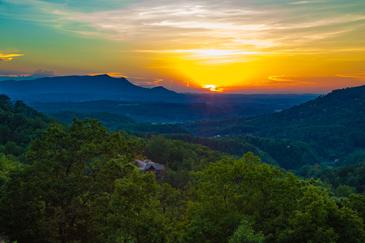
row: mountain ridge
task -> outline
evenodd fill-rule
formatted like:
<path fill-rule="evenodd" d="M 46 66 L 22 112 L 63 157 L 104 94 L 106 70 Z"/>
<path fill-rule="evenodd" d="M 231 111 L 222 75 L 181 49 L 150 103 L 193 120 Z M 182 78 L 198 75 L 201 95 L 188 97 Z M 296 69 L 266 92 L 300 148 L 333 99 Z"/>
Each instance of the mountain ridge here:
<path fill-rule="evenodd" d="M 117 100 L 160 101 L 168 99 L 175 100 L 182 99 L 183 95 L 160 86 L 152 88 L 147 88 L 135 85 L 125 78 L 115 78 L 103 73 L 102 75 L 90 76 L 63 76 L 39 78 L 30 80 L 9 80 L 0 82 L 0 92 L 9 95 L 11 98 L 34 102 L 67 101 L 103 100 L 101 99 L 110 100 Z"/>

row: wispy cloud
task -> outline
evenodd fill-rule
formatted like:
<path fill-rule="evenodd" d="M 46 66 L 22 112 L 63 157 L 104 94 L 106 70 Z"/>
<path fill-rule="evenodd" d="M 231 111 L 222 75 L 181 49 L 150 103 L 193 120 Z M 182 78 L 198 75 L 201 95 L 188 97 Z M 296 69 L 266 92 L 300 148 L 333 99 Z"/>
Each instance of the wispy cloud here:
<path fill-rule="evenodd" d="M 14 60 L 14 59 L 19 57 L 24 56 L 24 54 L 14 53 L 6 53 L 0 52 L 0 61 L 10 61 Z"/>
<path fill-rule="evenodd" d="M 294 82 L 295 80 L 294 78 L 285 76 L 286 75 L 271 75 L 273 76 L 269 76 L 268 78 L 270 81 L 281 82 Z"/>
<path fill-rule="evenodd" d="M 291 2 L 288 4 L 295 5 L 299 5 L 308 4 L 312 2 L 310 1 L 293 1 L 295 2 Z"/>
<path fill-rule="evenodd" d="M 48 13 L 51 25 L 82 35 L 125 41 L 138 45 L 153 47 L 162 43 L 167 46 L 175 48 L 182 43 L 187 46 L 198 48 L 204 47 L 224 49 L 244 49 L 248 47 L 258 50 L 279 49 L 288 43 L 298 46 L 308 45 L 319 40 L 328 40 L 338 38 L 352 32 L 358 31 L 364 28 L 365 14 L 357 11 L 348 11 L 344 13 L 331 11 L 326 1 L 297 1 L 289 2 L 289 5 L 300 5 L 301 9 L 291 8 L 286 8 L 285 5 L 273 4 L 267 6 L 256 4 L 250 1 L 244 2 L 236 0 L 227 1 L 207 0 L 194 1 L 190 0 L 184 1 L 175 1 L 157 0 L 130 2 L 125 6 L 116 7 L 110 10 L 103 10 L 88 12 L 82 11 L 61 1 L 57 3 L 51 1 L 29 0 L 7 0 L 8 4 L 29 5 L 42 12 L 40 20 L 44 21 L 44 15 Z M 341 3 L 331 3 L 341 10 Z M 355 26 L 347 26 L 351 23 L 360 23 Z M 316 3 L 316 8 L 311 7 L 311 3 Z M 365 6 L 359 2 L 359 8 Z M 33 16 L 35 21 L 40 18 Z M 342 4 L 347 7 L 346 3 Z"/>
<path fill-rule="evenodd" d="M 53 71 L 49 70 L 36 70 L 33 72 L 27 73 L 15 71 L 5 71 L 0 70 L 0 81 L 12 79 L 10 80 L 25 80 L 38 78 L 55 76 L 55 74 Z"/>
<path fill-rule="evenodd" d="M 326 1 L 327 0 L 303 0 L 301 1 L 293 1 L 288 3 L 291 5 L 302 5 L 313 4 L 322 3 Z"/>
<path fill-rule="evenodd" d="M 345 78 L 357 80 L 361 81 L 365 81 L 365 71 L 361 72 L 357 72 L 346 74 L 347 73 L 343 74 L 337 74 L 336 77 Z"/>
<path fill-rule="evenodd" d="M 320 88 L 328 91 L 334 88 L 341 88 L 346 82 L 350 86 L 355 86 L 360 85 L 364 82 L 365 73 L 360 73 L 352 75 L 345 75 L 323 76 L 295 76 L 277 75 L 269 76 L 267 81 L 264 85 L 273 87 L 277 86 L 278 87 L 293 87 L 299 87 L 303 88 L 305 87 L 309 87 L 313 89 Z M 331 82 L 332 87 L 328 89 L 328 83 Z"/>

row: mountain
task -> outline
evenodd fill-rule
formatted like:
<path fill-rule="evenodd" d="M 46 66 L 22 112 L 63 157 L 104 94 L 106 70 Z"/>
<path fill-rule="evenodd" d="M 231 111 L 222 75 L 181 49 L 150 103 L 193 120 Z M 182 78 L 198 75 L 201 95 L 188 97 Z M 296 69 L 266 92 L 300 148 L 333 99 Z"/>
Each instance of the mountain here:
<path fill-rule="evenodd" d="M 261 94 L 255 95 L 233 94 L 180 94 L 160 86 L 152 88 L 146 88 L 135 85 L 124 78 L 114 78 L 107 75 L 99 75 L 97 76 L 76 76 L 48 77 L 29 80 L 20 80 L 0 81 L 0 94 L 8 95 L 14 100 L 21 100 L 42 112 L 53 113 L 68 111 L 79 113 L 101 113 L 105 112 L 130 117 L 139 122 L 167 122 L 171 123 L 202 120 L 235 118 L 253 116 L 270 113 L 276 110 L 281 110 L 314 98 L 311 94 L 297 95 L 275 95 Z"/>
<path fill-rule="evenodd" d="M 202 122 L 191 125 L 189 129 L 197 134 L 208 136 L 222 135 L 249 135 L 303 141 L 316 148 L 323 156 L 331 161 L 336 162 L 343 161 L 345 156 L 354 156 L 354 153 L 358 154 L 365 150 L 365 85 L 360 87 L 348 88 L 334 91 L 326 95 L 293 107 L 280 112 L 249 118 L 235 119 L 216 122 Z"/>
<path fill-rule="evenodd" d="M 95 100 L 112 100 L 135 101 L 166 101 L 164 100 L 177 101 L 183 99 L 183 95 L 177 93 L 162 87 L 146 88 L 135 85 L 130 82 L 125 78 L 114 78 L 107 75 L 99 75 L 95 76 L 72 76 L 52 77 L 42 78 L 31 80 L 22 80 L 18 81 L 14 80 L 4 81 L 0 82 L 0 93 L 4 93 L 14 99 L 20 99 L 29 102 L 75 102 Z"/>

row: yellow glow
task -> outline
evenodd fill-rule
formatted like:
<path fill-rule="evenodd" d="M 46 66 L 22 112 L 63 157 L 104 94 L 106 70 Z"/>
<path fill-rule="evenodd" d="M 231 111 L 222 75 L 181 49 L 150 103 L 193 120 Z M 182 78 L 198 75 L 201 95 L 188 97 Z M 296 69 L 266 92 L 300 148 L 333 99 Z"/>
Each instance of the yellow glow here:
<path fill-rule="evenodd" d="M 92 76 L 103 75 L 101 74 L 106 74 L 111 77 L 118 78 L 128 78 L 127 75 L 125 75 L 119 72 L 105 72 L 103 73 L 88 73 L 88 75 Z"/>
<path fill-rule="evenodd" d="M 216 88 L 208 89 L 213 92 L 222 92 L 224 88 L 241 86 L 242 85 L 249 85 L 250 80 L 254 79 L 253 75 L 258 72 L 258 68 L 254 65 L 252 63 L 260 54 L 254 51 L 247 51 L 236 49 L 220 49 L 210 48 L 208 49 L 183 49 L 161 50 L 144 50 L 140 52 L 147 52 L 155 55 L 155 59 L 152 60 L 151 67 L 156 70 L 160 70 L 164 75 L 168 74 L 174 79 L 184 80 L 185 83 L 189 83 L 189 86 L 193 88 L 200 88 L 207 85 L 215 85 Z"/>
<path fill-rule="evenodd" d="M 25 55 L 23 54 L 19 54 L 13 53 L 9 54 L 1 53 L 0 51 L 0 62 L 1 60 L 4 61 L 12 61 L 14 58 L 19 57 Z"/>
<path fill-rule="evenodd" d="M 358 80 L 364 80 L 364 73 L 360 65 L 350 65 L 344 66 L 342 62 L 348 60 L 362 62 L 364 51 L 336 53 L 324 52 L 312 53 L 313 50 L 303 51 L 303 53 L 281 52 L 275 50 L 269 51 L 246 51 L 230 49 L 231 50 L 210 48 L 208 49 L 185 49 L 173 49 L 169 51 L 157 51 L 153 52 L 155 57 L 151 66 L 154 70 L 160 70 L 161 74 L 168 75 L 171 80 L 178 80 L 182 83 L 186 83 L 189 88 L 204 88 L 215 93 L 217 89 L 222 88 L 226 92 L 234 92 L 238 90 L 246 91 L 255 90 L 255 92 L 271 92 L 280 91 L 291 92 L 297 90 L 303 90 L 306 92 L 319 91 L 341 87 L 345 83 L 348 85 L 357 85 L 363 83 Z M 314 55 L 316 58 L 316 62 L 309 61 Z M 207 85 L 213 85 L 217 88 Z"/>
<path fill-rule="evenodd" d="M 240 50 L 233 50 L 215 49 L 192 49 L 188 50 L 176 50 L 173 52 L 180 53 L 190 53 L 196 56 L 197 57 L 229 57 L 237 55 L 248 55 L 257 54 L 257 52 L 244 51 Z"/>
<path fill-rule="evenodd" d="M 206 89 L 207 89 L 212 92 L 222 92 L 224 91 L 223 88 L 217 87 L 218 86 L 211 84 L 207 84 L 209 85 L 203 85 L 203 88 Z"/>

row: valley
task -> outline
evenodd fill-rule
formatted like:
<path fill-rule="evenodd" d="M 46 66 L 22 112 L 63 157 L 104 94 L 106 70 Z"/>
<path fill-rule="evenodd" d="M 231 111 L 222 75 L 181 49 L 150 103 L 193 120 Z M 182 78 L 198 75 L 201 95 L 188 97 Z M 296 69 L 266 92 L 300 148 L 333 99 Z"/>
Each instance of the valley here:
<path fill-rule="evenodd" d="M 324 235 L 313 229 L 304 239 L 309 240 L 319 236 L 329 241 L 334 238 L 354 243 L 365 238 L 365 227 L 362 222 L 365 205 L 363 168 L 365 159 L 363 135 L 365 91 L 363 86 L 330 92 L 326 95 L 208 95 L 176 94 L 184 100 L 146 101 L 156 98 L 144 95 L 145 102 L 138 101 L 138 95 L 128 101 L 121 95 L 119 100 L 50 101 L 42 96 L 30 96 L 25 103 L 4 95 L 0 99 L 1 136 L 0 145 L 0 232 L 8 238 L 24 242 L 35 242 L 46 238 L 55 242 L 87 241 L 102 242 L 106 231 L 113 242 L 120 237 L 126 237 L 135 242 L 174 242 L 177 238 L 182 242 L 195 242 L 207 239 L 211 242 L 223 242 L 238 236 L 243 229 L 249 231 L 252 242 L 298 241 L 298 233 L 303 237 L 302 228 L 306 224 L 327 228 L 333 233 Z M 301 214 L 318 217 L 312 206 L 332 219 L 306 222 L 301 219 Z M 145 161 L 162 169 L 156 173 L 153 169 L 141 170 L 133 161 Z M 143 234 L 140 230 L 147 220 L 153 233 Z M 327 203 L 318 206 L 319 200 Z M 227 233 L 218 233 L 217 228 Z M 107 215 L 107 221 L 100 220 Z"/>

